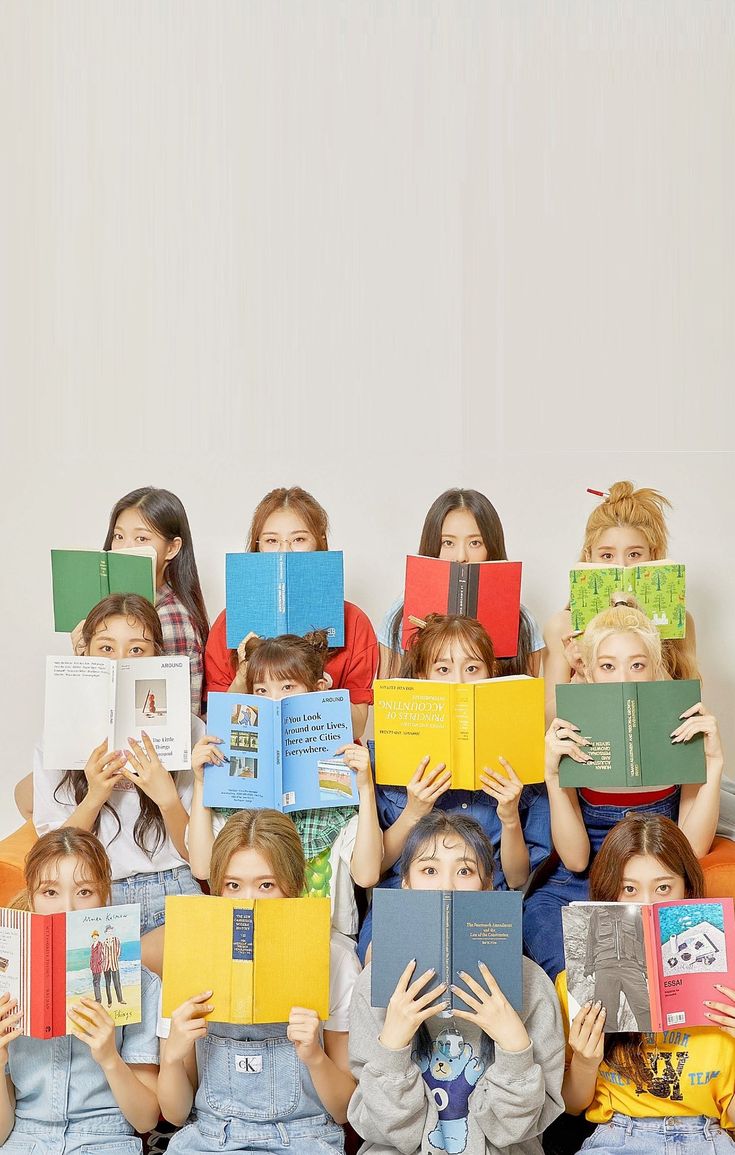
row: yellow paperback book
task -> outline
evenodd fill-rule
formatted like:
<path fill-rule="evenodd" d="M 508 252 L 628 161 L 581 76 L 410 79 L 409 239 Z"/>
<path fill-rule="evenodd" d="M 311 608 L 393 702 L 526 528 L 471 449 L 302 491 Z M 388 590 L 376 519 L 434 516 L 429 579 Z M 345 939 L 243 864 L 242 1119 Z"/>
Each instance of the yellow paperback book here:
<path fill-rule="evenodd" d="M 166 898 L 162 1005 L 165 1018 L 190 997 L 212 989 L 213 1012 L 207 1017 L 213 1021 L 242 1024 L 286 1022 L 294 1005 L 315 1010 L 323 1021 L 329 1017 L 330 900 L 325 898 L 269 899 L 249 900 L 203 896 L 172 896 Z"/>
<path fill-rule="evenodd" d="M 544 688 L 542 679 L 521 675 L 472 683 L 447 683 L 407 679 L 378 680 L 374 684 L 374 713 L 376 780 L 379 784 L 406 785 L 422 758 L 430 754 L 432 767 L 442 761 L 452 771 L 452 789 L 476 790 L 481 788 L 479 776 L 485 769 L 504 771 L 498 759 L 503 756 L 524 783 L 542 782 L 544 775 Z"/>

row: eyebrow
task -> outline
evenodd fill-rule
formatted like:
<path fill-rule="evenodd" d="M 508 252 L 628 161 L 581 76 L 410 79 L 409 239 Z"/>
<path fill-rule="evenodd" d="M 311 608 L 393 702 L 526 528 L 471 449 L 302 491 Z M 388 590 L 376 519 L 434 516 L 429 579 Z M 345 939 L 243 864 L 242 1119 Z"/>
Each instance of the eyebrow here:
<path fill-rule="evenodd" d="M 642 541 L 642 542 L 632 545 L 627 546 L 623 552 L 628 552 L 633 549 L 642 549 L 646 548 L 646 543 Z M 610 545 L 599 544 L 593 548 L 597 550 L 613 550 L 617 547 Z"/>
<path fill-rule="evenodd" d="M 658 876 L 651 880 L 651 881 L 655 882 L 668 881 L 673 879 L 677 876 L 671 875 Z M 640 880 L 629 878 L 624 877 L 622 880 L 623 883 L 632 883 L 638 885 Z"/>
<path fill-rule="evenodd" d="M 117 641 L 117 639 L 112 635 L 98 633 L 94 635 L 92 640 L 97 641 Z M 135 642 L 147 642 L 151 640 L 142 635 L 139 637 L 135 637 L 128 639 L 128 644 Z"/>
<path fill-rule="evenodd" d="M 274 874 L 267 874 L 265 875 L 257 877 L 251 881 L 257 882 L 266 881 L 276 881 Z M 243 879 L 236 876 L 225 875 L 225 882 L 234 881 L 239 883 L 243 882 Z"/>
<path fill-rule="evenodd" d="M 611 655 L 599 653 L 598 656 L 598 660 L 606 659 L 619 660 L 617 655 Z M 621 659 L 626 660 L 647 659 L 648 655 L 644 653 L 631 655 L 628 659 Z"/>
<path fill-rule="evenodd" d="M 461 863 L 475 867 L 477 867 L 477 861 L 473 858 L 469 857 L 466 855 L 461 855 L 451 860 L 455 863 Z M 431 862 L 436 860 L 436 854 L 425 854 L 417 857 L 414 861 L 419 863 L 424 862 Z"/>

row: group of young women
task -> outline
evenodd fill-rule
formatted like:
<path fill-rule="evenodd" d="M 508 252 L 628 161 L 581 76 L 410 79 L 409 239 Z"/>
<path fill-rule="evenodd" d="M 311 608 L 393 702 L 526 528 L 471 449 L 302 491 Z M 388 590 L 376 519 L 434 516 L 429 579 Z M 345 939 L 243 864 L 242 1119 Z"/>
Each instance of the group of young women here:
<path fill-rule="evenodd" d="M 709 1009 L 710 1026 L 655 1035 L 604 1035 L 604 1010 L 591 1003 L 568 1022 L 560 909 L 572 899 L 639 902 L 704 894 L 701 866 L 716 831 L 723 760 L 716 720 L 700 701 L 692 701 L 671 737 L 677 743 L 704 734 L 706 781 L 703 785 L 602 793 L 560 787 L 558 770 L 563 754 L 585 763 L 585 737 L 554 710 L 554 686 L 564 681 L 645 681 L 698 676 L 694 626 L 689 614 L 683 642 L 668 642 L 633 604 L 610 606 L 577 638 L 567 609 L 554 616 L 543 635 L 531 612 L 522 606 L 517 657 L 497 660 L 487 631 L 474 619 L 431 613 L 403 654 L 400 643 L 401 599 L 389 609 L 377 638 L 363 610 L 345 601 L 345 645 L 328 651 L 326 633 L 265 639 L 247 635 L 235 651 L 227 648 L 225 610 L 209 629 L 186 512 L 178 498 L 166 490 L 138 489 L 113 507 L 104 548 L 152 546 L 157 556 L 156 606 L 134 595 L 112 595 L 95 606 L 72 638 L 77 653 L 122 659 L 176 652 L 190 657 L 192 701 L 192 770 L 166 772 L 147 735 L 119 750 L 95 747 L 83 772 L 44 773 L 40 748 L 15 797 L 40 834 L 26 862 L 26 889 L 15 905 L 44 913 L 126 902 L 140 902 L 144 970 L 142 1023 L 118 1029 L 96 1001 L 82 998 L 71 1013 L 72 1035 L 46 1042 L 19 1035 L 19 1010 L 6 994 L 0 1001 L 0 1056 L 8 1066 L 0 1103 L 0 1138 L 9 1153 L 139 1152 L 141 1134 L 157 1127 L 160 1113 L 173 1127 L 171 1153 L 343 1150 L 348 1121 L 371 1153 L 537 1151 L 552 1122 L 565 1111 L 599 1124 L 584 1146 L 648 1151 L 663 1141 L 724 1151 L 735 1123 L 735 992 L 723 987 Z M 207 1020 L 214 991 L 197 991 L 166 1020 L 159 1007 L 166 895 L 200 893 L 199 879 L 212 894 L 253 898 L 329 895 L 332 913 L 329 1019 L 322 1023 L 311 1007 L 293 1007 L 288 1023 L 233 1027 Z M 548 683 L 545 783 L 526 787 L 510 764 L 483 768 L 480 791 L 452 790 L 450 769 L 427 754 L 405 788 L 376 786 L 365 734 L 375 675 L 464 682 L 542 670 Z M 291 818 L 270 810 L 213 811 L 203 805 L 204 768 L 222 762 L 221 735 L 206 733 L 206 694 L 231 689 L 276 699 L 330 687 L 349 690 L 354 740 L 338 752 L 355 775 L 359 806 L 299 812 Z M 370 1006 L 370 917 L 359 897 L 376 885 L 443 890 L 525 889 L 522 1014 L 512 1009 L 487 967 L 457 975 L 452 988 L 465 1010 L 449 1010 L 448 992 L 409 962 L 386 1009 Z M 642 563 L 666 556 L 665 498 L 621 481 L 613 486 L 589 518 L 582 559 L 617 565 Z M 437 498 L 426 517 L 418 552 L 459 562 L 505 559 L 503 527 L 491 502 L 478 491 L 453 489 Z M 328 516 L 310 493 L 294 488 L 273 490 L 255 509 L 247 548 L 251 551 L 328 549 Z"/>

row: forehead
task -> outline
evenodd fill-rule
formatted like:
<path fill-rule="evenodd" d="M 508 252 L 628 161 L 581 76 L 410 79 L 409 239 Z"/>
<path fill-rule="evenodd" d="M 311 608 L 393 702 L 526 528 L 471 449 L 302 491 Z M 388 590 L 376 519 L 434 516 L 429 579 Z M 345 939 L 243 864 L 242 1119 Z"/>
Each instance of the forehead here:
<path fill-rule="evenodd" d="M 62 881 L 88 882 L 93 880 L 92 871 L 84 860 L 74 855 L 63 854 L 43 864 L 38 873 L 39 882 Z"/>
<path fill-rule="evenodd" d="M 101 636 L 134 637 L 142 640 L 146 640 L 144 625 L 136 619 L 131 619 L 121 614 L 116 614 L 108 617 L 103 620 L 95 631 L 93 636 L 96 638 Z"/>
<path fill-rule="evenodd" d="M 260 532 L 264 534 L 271 532 L 280 533 L 304 530 L 309 531 L 309 527 L 302 515 L 290 508 L 282 508 L 271 513 L 266 519 Z"/>
<path fill-rule="evenodd" d="M 139 508 L 133 507 L 122 511 L 116 519 L 115 525 L 131 529 L 142 529 L 149 532 L 155 532 L 145 518 Z"/>
<path fill-rule="evenodd" d="M 454 535 L 475 534 L 480 535 L 479 527 L 473 514 L 468 510 L 464 508 L 459 508 L 450 511 L 445 517 L 442 524 L 442 532 L 448 534 Z"/>
<path fill-rule="evenodd" d="M 617 631 L 604 638 L 600 643 L 598 649 L 598 655 L 612 655 L 621 653 L 632 654 L 639 656 L 647 656 L 648 652 L 640 635 L 631 631 Z"/>
<path fill-rule="evenodd" d="M 269 861 L 256 849 L 249 847 L 235 851 L 230 857 L 225 872 L 225 877 L 233 877 L 242 878 L 267 875 L 271 876 L 273 872 Z"/>
<path fill-rule="evenodd" d="M 418 859 L 427 858 L 436 858 L 453 861 L 460 860 L 475 861 L 475 855 L 465 842 L 457 835 L 449 833 L 439 837 L 429 839 L 419 850 L 416 856 Z"/>
<path fill-rule="evenodd" d="M 633 546 L 641 546 L 648 549 L 647 539 L 641 528 L 626 525 L 607 528 L 600 531 L 595 542 L 595 548 L 608 544 L 621 548 Z"/>
<path fill-rule="evenodd" d="M 460 660 L 466 657 L 482 660 L 475 646 L 462 637 L 450 634 L 444 634 L 433 646 L 430 662 L 434 663 L 441 659 Z"/>

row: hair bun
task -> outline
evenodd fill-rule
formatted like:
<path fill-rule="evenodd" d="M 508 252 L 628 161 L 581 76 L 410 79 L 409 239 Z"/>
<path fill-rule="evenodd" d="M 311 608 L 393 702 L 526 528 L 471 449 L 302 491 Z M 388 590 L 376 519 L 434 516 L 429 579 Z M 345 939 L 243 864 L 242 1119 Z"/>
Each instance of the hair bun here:
<path fill-rule="evenodd" d="M 606 500 L 612 503 L 614 503 L 631 498 L 635 492 L 635 488 L 632 482 L 627 481 L 616 481 L 610 487 Z"/>
<path fill-rule="evenodd" d="M 304 636 L 304 641 L 313 649 L 318 653 L 326 655 L 329 643 L 329 637 L 327 629 L 319 629 L 310 632 Z"/>

